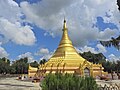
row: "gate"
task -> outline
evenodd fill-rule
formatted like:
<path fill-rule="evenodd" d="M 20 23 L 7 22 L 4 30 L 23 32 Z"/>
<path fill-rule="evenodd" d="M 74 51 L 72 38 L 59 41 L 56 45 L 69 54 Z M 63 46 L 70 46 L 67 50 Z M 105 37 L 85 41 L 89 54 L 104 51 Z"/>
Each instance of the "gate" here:
<path fill-rule="evenodd" d="M 90 70 L 86 67 L 84 70 L 84 75 L 88 77 L 90 76 Z"/>

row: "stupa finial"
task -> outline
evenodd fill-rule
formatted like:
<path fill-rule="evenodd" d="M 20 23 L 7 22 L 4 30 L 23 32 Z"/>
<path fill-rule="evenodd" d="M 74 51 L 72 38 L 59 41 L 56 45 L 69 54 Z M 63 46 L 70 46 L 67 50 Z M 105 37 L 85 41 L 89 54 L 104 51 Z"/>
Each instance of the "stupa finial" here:
<path fill-rule="evenodd" d="M 64 16 L 64 20 L 63 29 L 67 29 L 66 20 Z"/>

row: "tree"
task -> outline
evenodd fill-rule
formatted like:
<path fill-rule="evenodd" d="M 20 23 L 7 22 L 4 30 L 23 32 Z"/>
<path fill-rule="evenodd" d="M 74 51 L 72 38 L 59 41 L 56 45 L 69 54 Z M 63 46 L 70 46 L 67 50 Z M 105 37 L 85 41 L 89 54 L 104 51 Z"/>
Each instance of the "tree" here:
<path fill-rule="evenodd" d="M 120 50 L 120 36 L 116 37 L 118 38 L 113 38 L 112 36 L 111 40 L 107 41 L 100 41 L 101 44 L 106 47 L 109 47 L 113 46 L 119 50 Z"/>
<path fill-rule="evenodd" d="M 31 62 L 30 64 L 32 67 L 36 67 L 36 69 L 39 65 L 37 61 L 33 61 L 35 62 Z"/>
<path fill-rule="evenodd" d="M 116 63 L 115 70 L 120 73 L 120 62 L 119 59 Z"/>
<path fill-rule="evenodd" d="M 118 9 L 120 10 L 120 0 L 117 0 Z"/>
<path fill-rule="evenodd" d="M 120 73 L 119 75 L 120 71 L 120 63 L 119 59 L 116 63 L 115 68 L 118 78 L 119 80 L 120 78 Z"/>
<path fill-rule="evenodd" d="M 1 74 L 5 74 L 10 73 L 10 60 L 4 57 L 5 58 L 1 58 L 0 61 L 0 72 Z"/>
<path fill-rule="evenodd" d="M 101 63 L 101 65 L 104 61 L 105 62 L 106 57 L 101 53 L 95 54 L 90 52 L 90 51 L 88 52 L 80 53 L 81 56 L 87 60 L 94 63 Z"/>
<path fill-rule="evenodd" d="M 44 59 L 40 60 L 40 64 L 39 62 L 40 65 L 45 63 L 46 61 L 46 59 Z"/>
<path fill-rule="evenodd" d="M 112 62 L 107 61 L 102 64 L 104 68 L 104 72 L 105 71 L 109 73 L 111 73 L 112 78 L 113 80 L 113 71 L 112 67 L 113 69 L 112 65 L 113 67 Z"/>
<path fill-rule="evenodd" d="M 16 74 L 24 74 L 28 73 L 28 58 L 26 57 L 24 58 L 20 58 L 20 59 L 15 61 L 12 65 L 11 68 L 14 69 L 16 70 L 14 70 Z"/>
<path fill-rule="evenodd" d="M 70 74 L 65 73 L 67 74 L 65 74 L 58 73 L 54 74 L 48 74 L 45 78 L 41 83 L 40 86 L 41 84 L 42 90 L 99 90 L 98 86 L 94 78 L 90 77 L 80 77 Z"/>

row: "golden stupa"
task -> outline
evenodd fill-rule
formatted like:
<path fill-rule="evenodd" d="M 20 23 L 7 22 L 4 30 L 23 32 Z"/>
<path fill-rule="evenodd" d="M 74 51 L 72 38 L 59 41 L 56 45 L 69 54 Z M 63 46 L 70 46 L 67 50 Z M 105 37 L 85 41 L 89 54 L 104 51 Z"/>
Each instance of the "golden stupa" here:
<path fill-rule="evenodd" d="M 56 72 L 63 73 L 69 73 L 81 76 L 91 76 L 95 77 L 102 74 L 107 74 L 102 70 L 104 69 L 101 64 L 94 64 L 81 57 L 74 47 L 73 46 L 71 41 L 68 35 L 68 29 L 66 24 L 66 20 L 64 20 L 63 30 L 62 28 L 63 33 L 62 38 L 59 45 L 57 49 L 53 55 L 45 64 L 41 65 L 40 65 L 38 70 L 36 70 L 36 75 L 34 72 L 34 75 L 39 77 L 45 75 L 49 73 L 58 73 Z M 29 75 L 29 76 L 33 76 L 33 74 L 31 74 L 32 70 L 32 69 L 28 71 Z"/>

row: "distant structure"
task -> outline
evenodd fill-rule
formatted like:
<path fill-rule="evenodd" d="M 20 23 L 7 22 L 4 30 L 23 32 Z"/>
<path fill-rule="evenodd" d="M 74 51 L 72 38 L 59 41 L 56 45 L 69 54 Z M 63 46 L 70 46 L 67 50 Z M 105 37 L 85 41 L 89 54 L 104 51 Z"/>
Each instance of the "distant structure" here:
<path fill-rule="evenodd" d="M 38 68 L 31 67 L 29 63 L 28 72 L 28 76 L 30 77 L 34 77 L 38 69 Z"/>
<path fill-rule="evenodd" d="M 81 57 L 77 52 L 73 46 L 71 41 L 68 35 L 68 29 L 66 24 L 66 20 L 64 20 L 63 29 L 62 28 L 63 33 L 62 38 L 59 45 L 57 49 L 51 58 L 44 64 L 39 66 L 39 68 L 36 73 L 36 75 L 34 72 L 34 75 L 38 77 L 43 76 L 50 73 L 68 73 L 77 75 L 82 76 L 90 76 L 95 77 L 99 75 L 101 75 L 108 74 L 102 70 L 104 69 L 101 64 L 94 64 Z M 28 70 L 29 76 L 33 76 L 33 74 L 30 74 L 30 73 Z M 32 72 L 32 67 L 31 70 Z M 35 71 L 34 69 L 33 71 Z"/>

